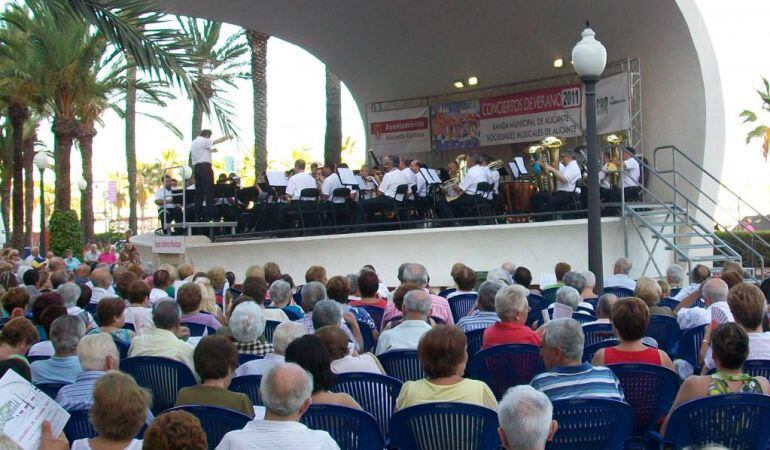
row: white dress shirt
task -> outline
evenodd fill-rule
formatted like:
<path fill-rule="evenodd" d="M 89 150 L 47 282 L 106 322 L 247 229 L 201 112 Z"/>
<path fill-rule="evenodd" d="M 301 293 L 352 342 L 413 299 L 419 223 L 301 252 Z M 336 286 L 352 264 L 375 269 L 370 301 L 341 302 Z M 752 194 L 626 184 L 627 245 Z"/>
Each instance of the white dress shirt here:
<path fill-rule="evenodd" d="M 136 333 L 139 333 L 144 327 L 155 327 L 152 318 L 152 311 L 149 307 L 134 306 L 130 306 L 125 309 L 125 322 L 133 324 Z"/>
<path fill-rule="evenodd" d="M 161 201 L 165 199 L 165 205 L 157 205 L 159 209 L 162 208 L 171 209 L 180 207 L 181 206 L 173 202 L 172 191 L 171 189 L 166 189 L 165 186 L 160 186 L 162 187 L 158 188 L 155 194 L 155 200 L 161 200 Z"/>
<path fill-rule="evenodd" d="M 494 194 L 499 194 L 500 172 L 497 170 L 492 170 L 485 166 L 485 168 L 487 171 L 490 184 L 493 186 L 493 190 Z"/>
<path fill-rule="evenodd" d="M 228 432 L 216 448 L 216 450 L 338 450 L 339 446 L 326 431 L 310 429 L 300 422 L 285 421 L 252 420 L 241 430 Z"/>
<path fill-rule="evenodd" d="M 285 362 L 285 356 L 273 353 L 268 353 L 261 359 L 251 360 L 239 366 L 234 373 L 234 377 L 237 377 L 251 375 L 262 375 L 279 362 Z"/>
<path fill-rule="evenodd" d="M 323 182 L 321 190 L 322 194 L 328 197 L 326 201 L 332 201 L 332 194 L 336 189 L 345 187 L 341 182 L 339 175 L 337 173 L 333 173 L 326 177 Z M 346 202 L 346 198 L 342 197 L 334 198 L 333 202 L 337 204 L 341 204 Z"/>
<path fill-rule="evenodd" d="M 574 192 L 578 181 L 582 176 L 580 168 L 577 162 L 573 160 L 565 167 L 560 161 L 559 166 L 559 171 L 566 179 L 566 183 L 556 179 L 556 191 Z"/>
<path fill-rule="evenodd" d="M 303 171 L 295 174 L 290 177 L 286 188 L 286 194 L 290 196 L 292 200 L 300 200 L 300 194 L 303 189 L 317 189 L 317 184 L 315 178 Z M 303 198 L 303 200 L 310 200 L 310 198 Z"/>
<path fill-rule="evenodd" d="M 629 277 L 625 274 L 614 274 L 609 276 L 604 279 L 604 287 L 620 287 L 632 290 L 635 290 L 636 286 L 636 282 Z"/>
<path fill-rule="evenodd" d="M 413 175 L 415 175 L 416 183 L 416 193 L 417 197 L 421 198 L 425 198 L 427 195 L 427 185 L 428 187 L 427 181 L 422 173 L 417 173 Z"/>
<path fill-rule="evenodd" d="M 388 197 L 395 198 L 397 187 L 404 184 L 408 185 L 409 181 L 400 169 L 394 168 L 383 176 L 378 190 L 386 196 Z M 401 198 L 396 200 L 402 200 Z"/>
<path fill-rule="evenodd" d="M 684 331 L 698 326 L 710 324 L 712 320 L 711 308 L 718 308 L 724 311 L 731 322 L 734 321 L 733 316 L 726 301 L 712 303 L 708 308 L 695 307 L 689 308 L 681 308 L 677 313 L 677 322 L 681 330 Z"/>
<path fill-rule="evenodd" d="M 190 152 L 193 166 L 199 163 L 211 163 L 212 159 L 211 152 L 211 148 L 213 144 L 213 140 L 202 136 L 197 136 L 192 142 Z"/>
<path fill-rule="evenodd" d="M 640 166 L 637 160 L 633 156 L 623 162 L 623 188 L 630 187 L 635 187 L 640 185 L 639 181 L 640 179 Z"/>
<path fill-rule="evenodd" d="M 478 184 L 482 182 L 490 183 L 490 180 L 488 176 L 488 169 L 479 165 L 475 165 L 468 169 L 466 174 L 459 186 L 464 193 L 470 195 L 475 195 L 476 193 Z"/>
<path fill-rule="evenodd" d="M 377 355 L 393 350 L 413 350 L 417 349 L 419 341 L 423 334 L 430 330 L 431 326 L 427 322 L 420 320 L 406 320 L 394 328 L 384 331 L 380 335 L 377 343 L 376 352 Z"/>
<path fill-rule="evenodd" d="M 417 177 L 415 173 L 412 171 L 410 167 L 407 167 L 403 169 L 399 169 L 408 181 L 410 188 L 409 190 L 411 191 L 411 186 L 416 185 L 417 181 Z"/>
<path fill-rule="evenodd" d="M 98 303 L 102 298 L 109 297 L 114 297 L 115 293 L 107 289 L 99 287 L 93 287 L 91 296 L 90 303 Z"/>
<path fill-rule="evenodd" d="M 700 287 L 700 283 L 690 283 L 689 285 L 682 287 L 678 293 L 672 298 L 675 300 L 680 301 L 682 300 L 694 292 L 699 291 Z"/>

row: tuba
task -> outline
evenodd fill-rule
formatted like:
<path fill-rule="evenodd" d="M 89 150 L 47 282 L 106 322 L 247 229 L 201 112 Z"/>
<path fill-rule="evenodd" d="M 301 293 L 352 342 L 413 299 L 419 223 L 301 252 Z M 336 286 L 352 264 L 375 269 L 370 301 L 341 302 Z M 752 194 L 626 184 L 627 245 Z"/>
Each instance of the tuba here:
<path fill-rule="evenodd" d="M 610 184 L 613 189 L 618 188 L 620 183 L 620 169 L 614 161 L 622 161 L 620 145 L 625 138 L 622 134 L 609 134 L 604 137 L 604 139 L 610 146 L 610 161 L 607 165 L 607 171 L 610 175 Z"/>
<path fill-rule="evenodd" d="M 535 182 L 539 190 L 550 192 L 554 190 L 556 185 L 553 179 L 553 175 L 549 173 L 544 172 L 541 166 L 540 161 L 552 166 L 558 163 L 560 148 L 565 144 L 562 140 L 556 137 L 550 136 L 542 140 L 539 144 L 533 145 L 528 148 L 528 152 L 530 156 L 535 177 Z"/>

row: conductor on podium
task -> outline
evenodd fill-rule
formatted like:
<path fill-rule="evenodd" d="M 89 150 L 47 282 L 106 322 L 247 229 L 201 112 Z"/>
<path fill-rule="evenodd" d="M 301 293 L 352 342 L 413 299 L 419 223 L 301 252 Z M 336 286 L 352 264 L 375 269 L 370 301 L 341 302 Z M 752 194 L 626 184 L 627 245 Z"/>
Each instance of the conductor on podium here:
<path fill-rule="evenodd" d="M 222 137 L 215 140 L 211 139 L 212 131 L 204 128 L 200 133 L 192 142 L 190 151 L 195 180 L 195 218 L 203 221 L 207 220 L 211 220 L 215 217 L 214 196 L 214 176 L 212 166 L 212 153 L 218 151 L 213 146 L 224 141 L 228 140 L 228 137 Z M 203 209 L 203 204 L 205 200 L 205 212 Z"/>

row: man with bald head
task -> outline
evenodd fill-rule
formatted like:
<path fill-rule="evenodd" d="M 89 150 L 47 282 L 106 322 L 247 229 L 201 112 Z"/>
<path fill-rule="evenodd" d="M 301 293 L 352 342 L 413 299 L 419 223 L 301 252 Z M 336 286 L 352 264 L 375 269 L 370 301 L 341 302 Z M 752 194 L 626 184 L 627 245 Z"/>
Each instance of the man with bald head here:
<path fill-rule="evenodd" d="M 63 270 L 67 271 L 67 266 L 63 258 L 59 257 L 53 257 L 49 259 L 48 266 L 48 270 L 52 272 L 54 271 Z"/>
<path fill-rule="evenodd" d="M 98 303 L 102 298 L 109 297 L 113 297 L 114 293 L 110 291 L 112 283 L 112 277 L 108 269 L 102 268 L 94 270 L 91 274 L 91 281 L 93 285 L 90 303 Z"/>
<path fill-rule="evenodd" d="M 700 294 L 704 302 L 704 307 L 689 307 L 697 300 L 697 296 L 691 296 L 687 299 L 680 302 L 674 310 L 681 330 L 684 331 L 702 325 L 710 324 L 712 321 L 712 312 L 716 309 L 721 309 L 729 320 L 733 322 L 733 315 L 727 303 L 728 287 L 724 281 L 718 278 L 711 278 L 702 283 Z"/>
<path fill-rule="evenodd" d="M 634 291 L 636 287 L 636 282 L 628 276 L 632 267 L 632 263 L 630 259 L 623 257 L 616 260 L 613 266 L 613 275 L 609 276 L 604 279 L 604 284 L 605 288 L 619 287 Z"/>
<path fill-rule="evenodd" d="M 340 448 L 327 432 L 319 430 L 311 430 L 299 421 L 312 402 L 313 381 L 309 374 L 299 365 L 292 363 L 278 363 L 265 373 L 260 384 L 259 393 L 266 410 L 264 420 L 252 420 L 241 430 L 228 432 L 217 447 L 217 450 L 246 450 L 307 449 L 331 450 Z"/>

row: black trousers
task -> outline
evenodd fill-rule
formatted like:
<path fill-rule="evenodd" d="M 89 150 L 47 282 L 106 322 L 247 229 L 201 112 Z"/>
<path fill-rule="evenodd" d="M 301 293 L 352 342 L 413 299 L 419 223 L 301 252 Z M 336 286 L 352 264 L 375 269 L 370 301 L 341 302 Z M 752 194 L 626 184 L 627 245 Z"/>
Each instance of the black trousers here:
<path fill-rule="evenodd" d="M 544 207 L 544 211 L 551 212 L 565 210 L 570 209 L 574 209 L 574 200 L 572 192 L 560 191 L 556 191 L 552 193 L 548 201 Z"/>
<path fill-rule="evenodd" d="M 385 211 L 392 210 L 395 206 L 393 198 L 384 195 L 382 196 L 365 200 L 358 201 L 356 212 L 356 224 L 365 224 L 369 222 L 372 215 L 380 211 Z"/>
<path fill-rule="evenodd" d="M 212 167 L 210 163 L 199 163 L 194 166 L 195 186 L 195 219 L 206 221 L 204 220 L 214 219 L 215 213 L 213 192 L 214 182 L 214 176 Z M 206 204 L 204 212 L 203 204 L 204 199 Z"/>
<path fill-rule="evenodd" d="M 167 224 L 172 223 L 181 223 L 183 218 L 182 210 L 178 207 L 173 208 L 161 208 L 158 215 L 161 226 L 164 230 L 164 234 L 166 232 L 165 229 Z"/>
<path fill-rule="evenodd" d="M 475 205 L 475 201 L 474 196 L 463 193 L 459 197 L 452 201 L 447 203 L 450 209 L 453 218 L 457 217 L 461 217 L 468 214 L 466 214 L 468 208 Z"/>
<path fill-rule="evenodd" d="M 625 187 L 624 192 L 625 202 L 636 202 L 641 200 L 642 188 L 639 186 L 634 186 L 632 187 Z"/>

